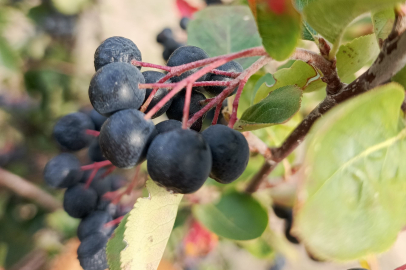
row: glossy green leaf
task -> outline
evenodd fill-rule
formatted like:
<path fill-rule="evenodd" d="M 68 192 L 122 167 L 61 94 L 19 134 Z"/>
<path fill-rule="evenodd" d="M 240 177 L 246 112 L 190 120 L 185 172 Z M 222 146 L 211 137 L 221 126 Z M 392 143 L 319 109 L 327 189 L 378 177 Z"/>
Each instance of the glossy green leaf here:
<path fill-rule="evenodd" d="M 262 39 L 262 43 L 268 54 L 274 59 L 280 61 L 287 59 L 294 51 L 301 36 L 301 16 L 295 9 L 290 1 L 285 1 L 285 5 L 282 12 L 277 12 L 271 9 L 268 2 L 263 0 L 257 2 L 256 9 L 256 19 L 260 35 Z"/>
<path fill-rule="evenodd" d="M 394 9 L 387 9 L 385 10 L 376 12 L 372 14 L 372 19 L 374 28 L 374 32 L 376 37 L 378 41 L 386 39 L 391 31 L 395 18 L 395 16 Z"/>
<path fill-rule="evenodd" d="M 302 94 L 302 90 L 298 87 L 293 85 L 289 85 L 280 88 L 272 92 L 264 99 L 258 103 L 253 105 L 246 110 L 238 121 L 234 124 L 234 129 L 245 131 L 258 129 L 277 124 L 283 123 L 290 119 L 300 108 Z"/>
<path fill-rule="evenodd" d="M 195 217 L 208 229 L 218 235 L 227 238 L 237 240 L 249 240 L 257 238 L 261 236 L 268 224 L 268 218 L 267 211 L 262 207 L 260 203 L 251 196 L 243 193 L 232 192 L 223 195 L 218 203 L 214 204 L 213 203 L 207 204 L 195 205 L 192 210 Z"/>
<path fill-rule="evenodd" d="M 311 66 L 302 61 L 295 61 L 291 67 L 287 68 L 281 69 L 274 73 L 273 76 L 276 81 L 276 83 L 270 87 L 265 84 L 261 85 L 256 94 L 254 99 L 254 103 L 257 103 L 267 97 L 269 93 L 275 90 L 284 86 L 291 85 L 295 85 L 299 87 L 306 92 L 314 91 L 323 88 L 326 84 L 320 80 L 320 76 L 316 70 Z"/>
<path fill-rule="evenodd" d="M 313 0 L 311 1 L 302 1 L 304 6 L 303 13 L 306 20 L 310 25 L 316 31 L 332 43 L 338 42 L 342 33 L 348 24 L 360 15 L 368 11 L 381 10 L 386 8 L 393 7 L 398 3 L 402 2 L 402 0 Z"/>
<path fill-rule="evenodd" d="M 109 267 L 110 270 L 121 270 L 121 266 L 120 255 L 121 251 L 127 246 L 126 242 L 124 240 L 124 233 L 126 226 L 127 221 L 129 214 L 127 214 L 120 223 L 118 227 L 115 230 L 113 235 L 109 240 L 107 244 L 106 251 L 107 258 Z"/>
<path fill-rule="evenodd" d="M 188 25 L 188 45 L 192 45 L 197 46 L 203 49 L 212 57 L 239 51 L 261 45 L 261 40 L 256 26 L 255 21 L 249 8 L 244 6 L 213 6 L 204 9 L 194 14 L 194 19 Z M 252 57 L 237 60 L 245 69 L 258 58 Z"/>
<path fill-rule="evenodd" d="M 380 51 L 377 41 L 374 34 L 363 36 L 353 40 L 346 44 L 341 45 L 337 54 L 337 70 L 339 77 L 345 80 L 347 76 L 352 76 L 356 72 L 368 64 L 373 62 L 376 58 Z"/>
<path fill-rule="evenodd" d="M 402 158 L 406 150 L 406 131 L 404 123 L 399 119 L 401 105 L 404 98 L 404 90 L 399 84 L 389 83 L 348 101 L 334 108 L 317 121 L 309 134 L 303 171 L 303 187 L 299 193 L 296 209 L 294 229 L 311 252 L 323 258 L 339 261 L 353 260 L 385 251 L 394 243 L 398 234 L 406 223 L 406 159 Z"/>
<path fill-rule="evenodd" d="M 122 269 L 134 270 L 143 269 L 156 270 L 160 262 L 176 218 L 178 206 L 183 196 L 182 194 L 174 194 L 161 187 L 157 186 L 152 180 L 148 180 L 146 184 L 149 194 L 149 198 L 139 198 L 130 212 L 128 216 L 115 232 L 115 237 L 109 241 L 107 252 L 111 269 L 115 270 Z M 120 264 L 116 263 L 118 258 L 120 259 Z M 118 266 L 122 268 L 111 268 Z"/>
<path fill-rule="evenodd" d="M 406 89 L 406 66 L 404 67 L 393 77 L 392 76 L 392 81 L 396 82 L 400 84 Z"/>

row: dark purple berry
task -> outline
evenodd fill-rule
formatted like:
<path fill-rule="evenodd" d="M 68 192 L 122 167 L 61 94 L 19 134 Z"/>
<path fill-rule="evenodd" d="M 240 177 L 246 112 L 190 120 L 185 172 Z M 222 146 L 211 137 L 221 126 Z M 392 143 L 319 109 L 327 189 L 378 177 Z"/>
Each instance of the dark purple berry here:
<path fill-rule="evenodd" d="M 96 191 L 91 188 L 86 189 L 84 184 L 76 184 L 65 191 L 63 203 L 64 210 L 71 216 L 75 218 L 82 218 L 86 216 L 92 212 L 96 208 L 97 202 L 98 197 Z"/>
<path fill-rule="evenodd" d="M 144 78 L 139 70 L 130 64 L 118 62 L 107 65 L 98 70 L 91 80 L 88 92 L 91 103 L 96 111 L 105 116 L 109 116 L 118 111 L 126 109 L 139 109 L 145 98 L 145 89 L 139 89 L 137 84 L 145 82 Z"/>
<path fill-rule="evenodd" d="M 74 185 L 79 182 L 83 174 L 83 171 L 81 171 L 81 165 L 78 159 L 74 155 L 67 153 L 62 153 L 57 156 L 51 159 L 46 165 L 44 171 L 44 179 L 47 184 L 51 187 L 56 188 L 67 188 Z"/>
<path fill-rule="evenodd" d="M 170 190 L 183 194 L 196 192 L 202 186 L 209 175 L 212 164 L 212 160 L 209 146 L 205 142 L 200 134 L 192 130 L 177 129 L 165 133 L 159 134 L 153 141 L 149 149 L 147 157 L 147 165 L 149 174 L 154 181 Z"/>
<path fill-rule="evenodd" d="M 86 134 L 86 129 L 94 130 L 94 125 L 89 116 L 81 112 L 77 112 L 66 115 L 58 120 L 54 127 L 53 131 L 53 135 L 56 140 L 60 146 L 68 150 L 73 151 L 77 151 L 82 149 L 88 146 L 91 142 L 93 138 L 92 136 Z"/>
<path fill-rule="evenodd" d="M 107 39 L 96 49 L 94 57 L 94 62 L 95 70 L 98 71 L 102 67 L 108 64 L 115 62 L 122 62 L 130 64 L 132 60 L 142 61 L 141 53 L 136 45 L 130 40 L 126 38 L 122 37 L 115 36 Z M 137 67 L 140 69 L 142 67 Z"/>
<path fill-rule="evenodd" d="M 101 130 L 99 137 L 100 146 L 105 157 L 112 162 L 112 164 L 120 168 L 130 168 L 141 162 L 145 159 L 149 144 L 157 133 L 154 124 L 149 120 L 145 120 L 142 112 L 132 109 L 120 111 L 112 115 L 104 124 Z"/>

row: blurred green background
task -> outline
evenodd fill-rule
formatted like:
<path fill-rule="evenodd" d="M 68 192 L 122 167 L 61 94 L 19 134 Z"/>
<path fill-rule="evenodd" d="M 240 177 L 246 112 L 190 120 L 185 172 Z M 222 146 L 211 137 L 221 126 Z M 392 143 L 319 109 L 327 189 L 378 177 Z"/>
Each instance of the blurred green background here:
<path fill-rule="evenodd" d="M 172 29 L 178 41 L 186 43 L 187 35 L 179 26 L 180 15 L 174 0 L 69 0 L 0 0 L 0 269 L 81 269 L 76 258 L 78 241 L 75 237 L 78 221 L 67 216 L 59 207 L 64 192 L 49 189 L 43 184 L 42 171 L 46 163 L 58 150 L 51 136 L 52 128 L 57 118 L 68 113 L 89 108 L 87 90 L 90 79 L 94 72 L 93 55 L 96 48 L 103 40 L 111 36 L 123 36 L 134 41 L 142 53 L 143 61 L 158 64 L 164 64 L 162 57 L 163 47 L 156 42 L 156 36 L 165 26 Z M 283 237 L 282 224 L 272 215 L 270 222 L 277 235 L 269 234 L 273 246 L 248 243 L 244 244 L 213 238 L 214 248 L 207 254 L 197 256 L 193 251 L 179 252 L 186 235 L 190 227 L 184 223 L 191 215 L 187 204 L 180 212 L 160 270 L 183 269 L 231 269 L 235 270 L 244 269 L 344 269 L 360 265 L 356 262 L 344 265 L 314 262 L 308 258 L 303 247 L 290 245 Z M 302 111 L 285 125 L 262 130 L 256 133 L 270 144 L 278 144 L 300 120 L 303 114 L 308 113 L 324 95 L 323 91 L 304 96 Z M 400 259 L 406 252 L 406 243 L 404 233 L 393 249 L 381 258 L 389 270 L 402 263 Z M 345 38 L 349 39 L 372 32 L 372 26 L 369 18 L 363 18 L 347 31 Z M 272 191 L 273 199 L 294 197 L 295 187 L 288 183 Z M 55 197 L 43 205 L 30 198 L 33 186 Z M 242 178 L 247 179 L 255 173 L 262 163 L 262 157 L 254 157 Z M 278 254 L 286 252 L 291 255 L 284 264 L 284 268 L 270 268 L 282 257 Z M 242 97 L 241 109 L 248 107 L 251 98 L 249 90 Z M 284 174 L 284 169 L 282 165 L 271 176 L 280 179 Z M 206 7 L 203 0 L 188 1 L 200 8 Z M 86 150 L 77 153 L 83 162 L 88 162 Z M 266 68 L 272 72 L 284 63 L 275 63 Z M 260 76 L 248 82 L 248 88 L 253 86 Z M 306 48 L 316 49 L 311 43 L 302 43 Z M 20 181 L 27 182 L 28 186 L 18 186 Z M 212 184 L 204 192 L 211 192 Z"/>

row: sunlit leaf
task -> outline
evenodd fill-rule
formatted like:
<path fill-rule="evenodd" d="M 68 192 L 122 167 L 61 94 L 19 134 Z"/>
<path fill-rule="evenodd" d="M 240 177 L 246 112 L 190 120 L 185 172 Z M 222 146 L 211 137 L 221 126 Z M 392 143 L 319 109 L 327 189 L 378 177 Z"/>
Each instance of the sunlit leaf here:
<path fill-rule="evenodd" d="M 394 7 L 396 3 L 402 2 L 402 0 L 312 0 L 308 1 L 302 1 L 304 6 L 303 11 L 306 20 L 309 24 L 316 31 L 332 43 L 338 42 L 342 33 L 348 24 L 360 15 L 368 11 L 381 10 L 387 8 Z"/>
<path fill-rule="evenodd" d="M 391 31 L 395 18 L 395 16 L 394 9 L 387 9 L 385 10 L 376 12 L 372 14 L 372 19 L 374 27 L 374 32 L 378 41 L 386 39 Z"/>
<path fill-rule="evenodd" d="M 303 187 L 297 199 L 294 229 L 311 252 L 323 258 L 340 261 L 359 259 L 368 255 L 385 251 L 394 243 L 399 232 L 406 223 L 406 159 L 401 158 L 406 151 L 406 131 L 404 123 L 400 121 L 400 107 L 404 98 L 404 89 L 397 84 L 392 83 L 377 88 L 337 106 L 323 116 L 312 129 L 307 143 L 305 161 L 303 165 L 304 177 L 302 181 Z"/>
<path fill-rule="evenodd" d="M 344 80 L 348 77 L 352 75 L 366 65 L 373 62 L 376 58 L 380 50 L 376 39 L 374 33 L 369 35 L 363 36 L 353 40 L 347 44 L 341 45 L 337 54 L 337 71 L 340 78 Z"/>
<path fill-rule="evenodd" d="M 271 92 L 275 90 L 284 86 L 291 85 L 295 85 L 299 87 L 306 92 L 309 90 L 314 91 L 323 88 L 326 84 L 322 82 L 320 76 L 316 70 L 311 66 L 302 61 L 295 61 L 291 67 L 287 68 L 281 69 L 274 73 L 273 76 L 276 82 L 270 87 L 265 84 L 262 84 L 259 89 L 258 89 L 254 99 L 254 103 L 257 103 L 264 99 Z"/>
<path fill-rule="evenodd" d="M 157 186 L 152 180 L 147 180 L 147 187 L 149 194 L 149 198 L 139 198 L 135 204 L 133 210 L 131 210 L 125 223 L 125 230 L 122 232 L 123 227 L 116 229 L 117 237 L 112 244 L 109 243 L 111 251 L 115 247 L 120 250 L 125 242 L 125 248 L 119 253 L 121 269 L 135 270 L 144 269 L 156 270 L 161 259 L 174 224 L 177 213 L 178 206 L 183 196 L 182 194 L 174 194 L 161 187 Z M 110 259 L 116 260 L 118 256 L 116 252 L 108 252 Z"/>

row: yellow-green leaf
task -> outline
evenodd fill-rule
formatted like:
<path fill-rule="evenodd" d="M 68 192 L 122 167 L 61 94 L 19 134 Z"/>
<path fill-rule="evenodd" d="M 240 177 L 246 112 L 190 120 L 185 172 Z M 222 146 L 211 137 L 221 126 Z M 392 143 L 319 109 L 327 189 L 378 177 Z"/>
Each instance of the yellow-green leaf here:
<path fill-rule="evenodd" d="M 406 161 L 403 157 L 406 150 L 406 131 L 404 123 L 399 118 L 401 105 L 404 98 L 404 89 L 396 83 L 390 83 L 352 99 L 334 108 L 323 116 L 312 129 L 307 143 L 305 161 L 303 165 L 303 184 L 297 200 L 294 229 L 311 252 L 320 257 L 338 261 L 347 261 L 386 251 L 393 243 L 406 222 Z"/>
<path fill-rule="evenodd" d="M 363 67 L 375 60 L 380 50 L 376 39 L 374 34 L 370 34 L 357 38 L 346 44 L 341 45 L 337 54 L 337 71 L 340 78 L 344 80 L 349 76 L 351 76 Z"/>
<path fill-rule="evenodd" d="M 336 43 L 339 39 L 347 25 L 357 17 L 362 14 L 369 11 L 381 10 L 386 8 L 393 7 L 398 3 L 402 2 L 402 0 L 308 0 L 303 2 L 304 8 L 303 13 L 306 20 L 313 28 L 316 31 L 332 43 Z"/>
<path fill-rule="evenodd" d="M 152 180 L 147 180 L 147 188 L 150 194 L 148 198 L 139 198 L 128 216 L 124 232 L 123 241 L 127 244 L 120 254 L 121 268 L 128 270 L 139 270 L 141 269 L 156 270 L 159 264 L 161 259 L 174 224 L 177 213 L 178 206 L 183 196 L 182 194 L 173 194 L 165 189 L 156 185 Z"/>
<path fill-rule="evenodd" d="M 284 86 L 291 85 L 295 85 L 297 86 L 306 92 L 309 90 L 314 91 L 323 88 L 326 84 L 320 80 L 320 76 L 316 70 L 311 66 L 302 61 L 295 61 L 290 68 L 284 68 L 279 70 L 273 74 L 276 83 L 270 86 L 266 84 L 262 84 L 258 90 L 255 96 L 254 100 L 254 104 L 259 102 L 268 96 L 269 93 L 275 90 Z"/>
<path fill-rule="evenodd" d="M 386 39 L 391 31 L 395 18 L 395 13 L 393 8 L 389 9 L 388 9 L 381 11 L 376 12 L 372 14 L 372 19 L 374 28 L 374 32 L 376 37 L 378 41 Z"/>

